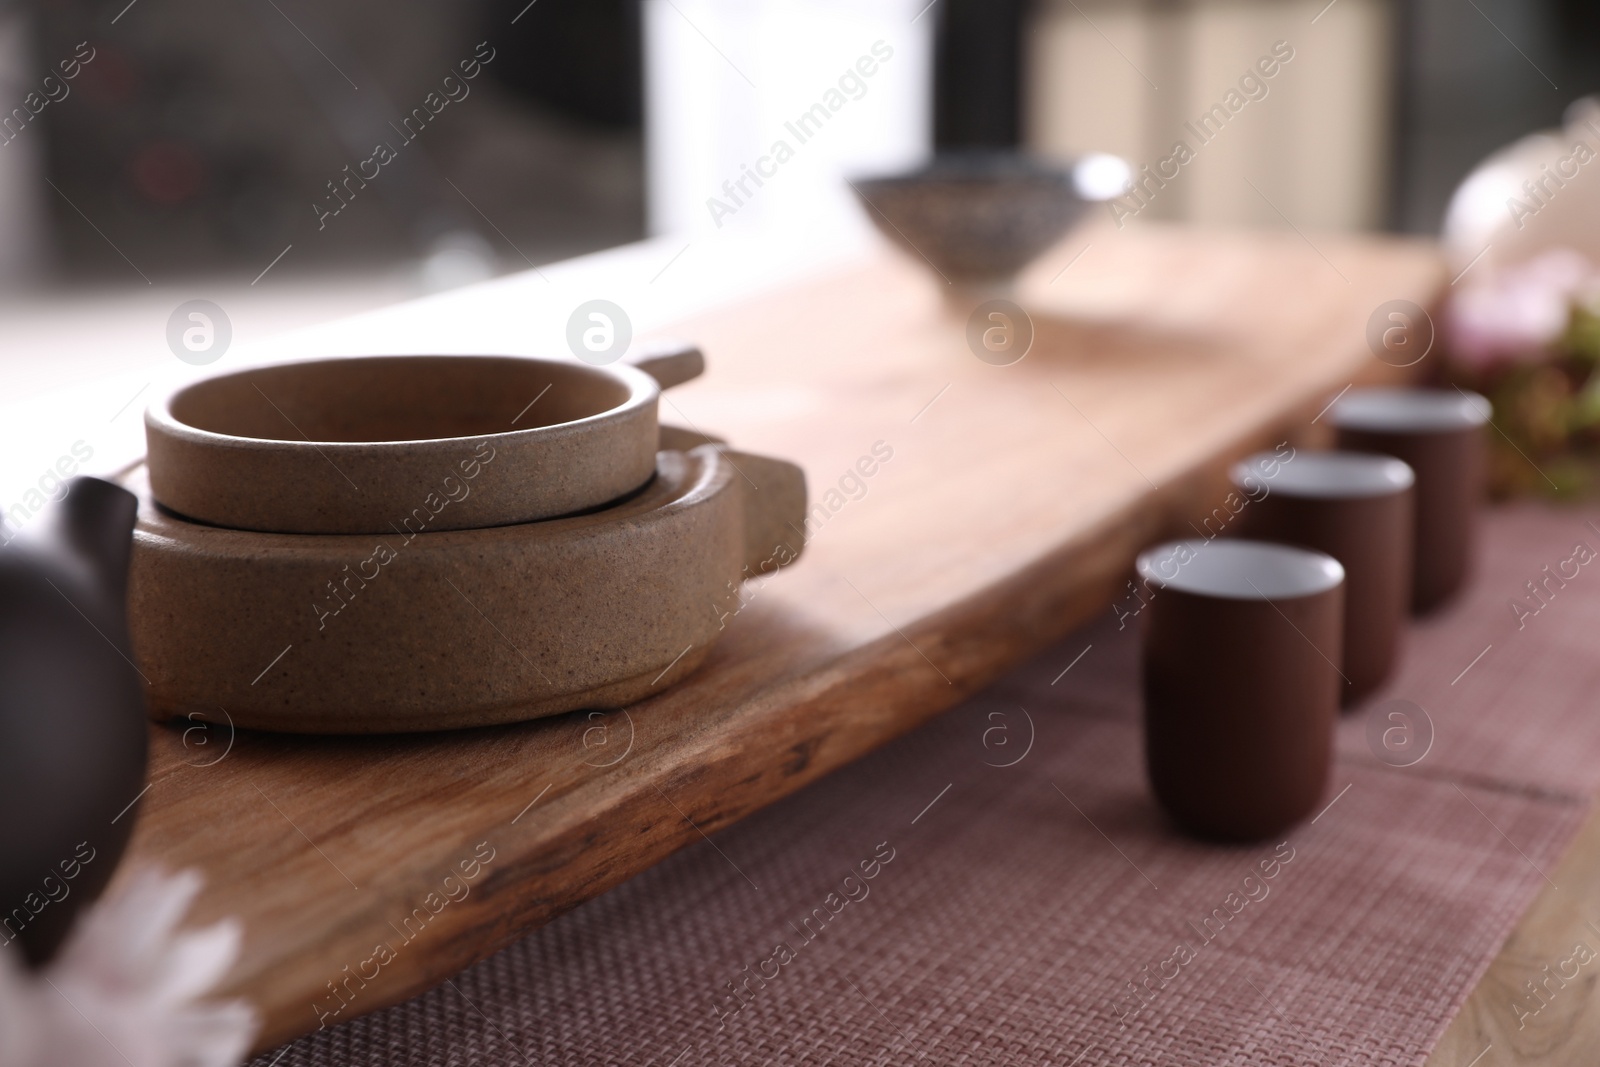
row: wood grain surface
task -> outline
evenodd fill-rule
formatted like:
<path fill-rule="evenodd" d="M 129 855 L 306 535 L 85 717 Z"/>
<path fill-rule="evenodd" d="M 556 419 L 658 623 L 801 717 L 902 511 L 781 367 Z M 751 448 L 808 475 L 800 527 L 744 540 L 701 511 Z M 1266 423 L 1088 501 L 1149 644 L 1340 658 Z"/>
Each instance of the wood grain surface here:
<path fill-rule="evenodd" d="M 1038 334 L 1028 358 L 1003 368 L 979 361 L 967 347 L 965 318 L 945 306 L 937 279 L 916 263 L 884 254 L 678 325 L 707 351 L 708 375 L 666 396 L 662 418 L 805 466 L 813 502 L 806 555 L 793 567 L 747 588 L 704 666 L 685 683 L 624 711 L 426 737 L 298 738 L 183 724 L 155 728 L 152 768 L 129 863 L 201 868 L 208 880 L 197 920 L 237 915 L 247 936 L 226 991 L 251 998 L 265 1017 L 260 1048 L 412 996 L 567 909 L 916 726 L 1104 609 L 1122 586 L 1136 551 L 1218 506 L 1226 462 L 1302 427 L 1347 383 L 1390 373 L 1367 349 L 1366 323 L 1377 305 L 1400 297 L 1428 305 L 1446 282 L 1438 255 L 1423 244 L 1282 234 L 1082 230 L 1033 269 L 1021 289 Z M 484 626 L 485 655 L 500 640 Z"/>
<path fill-rule="evenodd" d="M 1427 1060 L 1427 1067 L 1494 1067 L 1511 1063 L 1523 1067 L 1589 1067 L 1600 1057 L 1600 926 L 1595 901 L 1600 900 L 1600 811 L 1592 809 L 1560 864 L 1543 872 L 1547 881 L 1531 909 L 1525 914 Z"/>

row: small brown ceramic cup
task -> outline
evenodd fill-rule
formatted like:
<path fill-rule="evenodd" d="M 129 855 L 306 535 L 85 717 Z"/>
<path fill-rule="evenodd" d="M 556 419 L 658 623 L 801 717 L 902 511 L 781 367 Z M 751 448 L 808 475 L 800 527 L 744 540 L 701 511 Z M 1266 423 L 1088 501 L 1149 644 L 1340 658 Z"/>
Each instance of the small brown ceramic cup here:
<path fill-rule="evenodd" d="M 1460 588 L 1471 570 L 1476 542 L 1476 514 L 1483 498 L 1487 464 L 1485 430 L 1491 404 L 1482 396 L 1460 390 L 1400 389 L 1353 389 L 1334 404 L 1331 417 L 1338 431 L 1337 444 L 1341 450 L 1386 454 L 1404 460 L 1415 473 L 1414 567 L 1411 606 L 1419 615 L 1440 605 Z"/>
<path fill-rule="evenodd" d="M 1160 544 L 1140 555 L 1136 566 L 1149 594 L 1143 637 L 1142 664 L 1146 765 L 1156 799 L 1179 826 L 1199 836 L 1227 840 L 1257 840 L 1273 836 L 1308 814 L 1323 794 L 1330 765 L 1338 701 L 1344 570 L 1333 557 L 1305 549 L 1245 540 L 1196 541 Z"/>
<path fill-rule="evenodd" d="M 1333 556 L 1346 571 L 1341 696 L 1347 706 L 1373 691 L 1388 675 L 1394 665 L 1410 601 L 1413 542 L 1413 472 L 1404 462 L 1388 456 L 1341 452 L 1300 452 L 1290 461 L 1265 452 L 1235 465 L 1231 477 L 1238 491 L 1249 498 L 1241 527 L 1247 537 L 1310 548 Z M 1274 465 L 1276 470 L 1269 480 L 1263 473 Z"/>

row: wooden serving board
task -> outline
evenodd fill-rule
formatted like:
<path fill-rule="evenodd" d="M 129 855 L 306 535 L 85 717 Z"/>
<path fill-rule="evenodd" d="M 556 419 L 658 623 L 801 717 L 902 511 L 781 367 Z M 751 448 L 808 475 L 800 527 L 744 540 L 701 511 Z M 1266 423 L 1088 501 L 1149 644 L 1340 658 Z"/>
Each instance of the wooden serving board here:
<path fill-rule="evenodd" d="M 131 860 L 202 869 L 208 880 L 197 920 L 237 915 L 246 927 L 243 955 L 226 985 L 264 1013 L 261 1048 L 415 995 L 550 918 L 925 721 L 1105 608 L 1120 591 L 1136 551 L 1216 507 L 1225 461 L 1304 426 L 1344 385 L 1388 371 L 1366 348 L 1366 322 L 1377 305 L 1401 297 L 1428 305 L 1446 281 L 1438 254 L 1421 243 L 1368 240 L 1128 229 L 1080 231 L 1029 274 L 1022 299 L 1036 311 L 1037 342 L 1024 361 L 1000 368 L 976 360 L 930 273 L 887 252 L 678 325 L 708 352 L 708 376 L 667 396 L 661 417 L 804 465 L 814 506 L 805 557 L 767 582 L 750 584 L 703 668 L 688 681 L 621 714 L 572 715 L 518 726 L 430 736 L 327 739 L 159 727 Z M 485 626 L 486 652 L 500 639 Z"/>
<path fill-rule="evenodd" d="M 1592 953 L 1600 943 L 1600 930 L 1593 902 L 1600 898 L 1600 810 L 1591 810 L 1559 865 L 1547 872 L 1544 886 L 1427 1060 L 1426 1067 L 1485 1067 L 1512 1063 L 1524 1067 L 1590 1067 L 1600 1046 L 1600 984 L 1588 977 L 1565 988 L 1553 983 L 1542 986 L 1546 993 L 1557 990 L 1532 1024 L 1520 1024 L 1516 1005 L 1536 1004 L 1526 983 L 1548 981 L 1550 970 L 1577 956 L 1580 944 Z"/>

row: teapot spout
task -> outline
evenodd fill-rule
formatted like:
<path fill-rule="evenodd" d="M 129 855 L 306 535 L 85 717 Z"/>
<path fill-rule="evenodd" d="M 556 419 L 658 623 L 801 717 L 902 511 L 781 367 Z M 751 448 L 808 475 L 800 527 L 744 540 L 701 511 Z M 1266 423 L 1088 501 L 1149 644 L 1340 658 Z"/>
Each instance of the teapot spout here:
<path fill-rule="evenodd" d="M 131 533 L 137 516 L 137 497 L 122 487 L 102 479 L 84 476 L 68 481 L 66 496 L 52 504 L 47 514 L 23 535 L 29 542 L 54 554 L 66 553 L 87 572 L 86 577 L 104 596 L 107 602 L 121 607 L 126 603 L 128 576 L 132 548 Z"/>

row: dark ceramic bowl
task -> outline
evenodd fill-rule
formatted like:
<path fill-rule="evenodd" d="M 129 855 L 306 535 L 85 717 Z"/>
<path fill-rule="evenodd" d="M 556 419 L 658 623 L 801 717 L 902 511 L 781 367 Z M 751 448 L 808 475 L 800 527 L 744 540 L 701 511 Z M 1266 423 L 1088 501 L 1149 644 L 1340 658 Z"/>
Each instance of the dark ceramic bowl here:
<path fill-rule="evenodd" d="M 1093 203 L 1120 192 L 1120 188 L 1106 188 L 1105 170 L 1119 166 L 1121 161 L 1102 155 L 1061 163 L 1005 152 L 985 152 L 942 155 L 918 170 L 852 182 L 873 221 L 889 239 L 917 257 L 927 260 L 951 283 L 1003 283 L 1063 237 Z"/>

